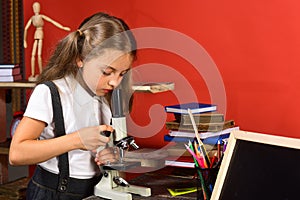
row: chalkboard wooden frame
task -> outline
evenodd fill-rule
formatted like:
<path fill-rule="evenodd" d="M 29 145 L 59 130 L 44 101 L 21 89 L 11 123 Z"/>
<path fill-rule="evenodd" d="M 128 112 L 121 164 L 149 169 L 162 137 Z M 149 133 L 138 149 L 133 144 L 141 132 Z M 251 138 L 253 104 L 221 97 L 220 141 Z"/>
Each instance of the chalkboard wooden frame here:
<path fill-rule="evenodd" d="M 300 199 L 299 187 L 300 177 L 300 139 L 271 135 L 237 130 L 232 132 L 229 138 L 227 147 L 220 168 L 213 191 L 211 198 L 213 200 L 236 200 L 240 199 L 247 200 L 254 199 L 258 200 L 263 199 L 281 199 Z"/>

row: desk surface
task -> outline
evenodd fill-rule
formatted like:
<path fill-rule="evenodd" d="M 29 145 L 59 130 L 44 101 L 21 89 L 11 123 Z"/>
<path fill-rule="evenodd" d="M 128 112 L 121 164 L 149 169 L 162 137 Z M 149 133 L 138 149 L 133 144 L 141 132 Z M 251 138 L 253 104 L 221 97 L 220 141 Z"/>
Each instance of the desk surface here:
<path fill-rule="evenodd" d="M 190 199 L 197 199 L 197 192 L 192 193 L 178 196 L 172 197 L 168 191 L 167 188 L 177 189 L 191 187 L 196 187 L 197 185 L 196 179 L 193 179 L 194 169 L 184 168 L 178 168 L 166 167 L 157 171 L 146 173 L 142 175 L 136 177 L 129 181 L 128 182 L 133 185 L 143 186 L 151 188 L 151 197 L 144 197 L 137 195 L 132 195 L 133 200 L 154 200 L 183 199 L 181 200 Z M 87 200 L 102 200 L 103 198 L 93 196 L 85 199 Z"/>
<path fill-rule="evenodd" d="M 29 178 L 22 178 L 15 181 L 1 185 L 0 186 L 0 200 L 18 200 L 25 199 L 26 197 L 26 191 L 27 185 L 29 181 Z"/>

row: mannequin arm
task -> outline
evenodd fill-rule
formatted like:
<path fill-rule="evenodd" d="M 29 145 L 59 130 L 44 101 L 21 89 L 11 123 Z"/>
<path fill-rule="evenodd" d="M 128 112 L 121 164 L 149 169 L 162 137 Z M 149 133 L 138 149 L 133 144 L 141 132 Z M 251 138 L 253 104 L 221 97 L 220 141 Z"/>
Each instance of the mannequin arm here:
<path fill-rule="evenodd" d="M 24 44 L 24 48 L 27 48 L 27 40 L 26 42 L 27 35 L 27 31 L 30 26 L 32 22 L 31 18 L 30 18 L 27 23 L 24 30 L 24 40 L 23 38 Z"/>
<path fill-rule="evenodd" d="M 57 27 L 64 30 L 68 31 L 72 30 L 68 27 L 65 27 L 63 26 L 59 23 L 44 15 L 42 15 L 43 19 L 49 22 L 50 22 Z"/>

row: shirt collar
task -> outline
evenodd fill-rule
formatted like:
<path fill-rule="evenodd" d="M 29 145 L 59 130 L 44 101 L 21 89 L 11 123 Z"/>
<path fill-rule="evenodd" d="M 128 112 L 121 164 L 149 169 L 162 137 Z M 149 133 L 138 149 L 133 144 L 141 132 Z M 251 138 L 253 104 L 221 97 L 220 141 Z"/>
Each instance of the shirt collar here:
<path fill-rule="evenodd" d="M 76 80 L 73 76 L 68 76 L 64 78 L 67 84 L 69 89 L 70 89 L 70 94 L 74 96 L 73 97 L 74 101 L 78 103 L 79 105 L 83 105 L 95 100 L 95 97 L 93 96 L 84 88 L 82 86 L 79 82 L 80 81 Z"/>

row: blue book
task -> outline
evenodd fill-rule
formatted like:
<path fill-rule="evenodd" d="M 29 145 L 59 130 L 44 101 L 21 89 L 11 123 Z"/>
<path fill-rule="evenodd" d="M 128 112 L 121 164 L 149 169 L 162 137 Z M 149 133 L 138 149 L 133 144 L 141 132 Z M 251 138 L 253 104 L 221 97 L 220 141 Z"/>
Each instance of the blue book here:
<path fill-rule="evenodd" d="M 188 114 L 188 109 L 190 109 L 193 114 L 197 114 L 207 112 L 212 112 L 217 110 L 217 106 L 212 104 L 207 104 L 203 103 L 191 102 L 193 103 L 179 104 L 175 105 L 165 106 L 165 110 L 166 112 L 182 114 Z"/>
<path fill-rule="evenodd" d="M 191 141 L 195 139 L 196 138 L 184 137 L 179 137 L 167 135 L 164 135 L 164 141 L 169 142 L 186 143 L 188 143 L 188 141 Z M 229 138 L 230 134 L 229 132 L 228 134 L 226 134 L 214 137 L 207 138 L 202 140 L 203 143 L 205 144 L 209 144 L 213 145 L 217 144 L 218 140 L 222 140 L 228 138 Z"/>

